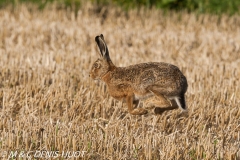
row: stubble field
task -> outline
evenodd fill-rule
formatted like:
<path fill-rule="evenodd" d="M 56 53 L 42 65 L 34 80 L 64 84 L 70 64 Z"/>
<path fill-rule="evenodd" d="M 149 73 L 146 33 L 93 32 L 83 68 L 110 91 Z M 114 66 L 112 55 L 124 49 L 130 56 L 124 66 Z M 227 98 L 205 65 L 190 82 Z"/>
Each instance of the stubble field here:
<path fill-rule="evenodd" d="M 172 13 L 165 15 L 160 11 L 148 10 L 131 11 L 127 14 L 116 8 L 97 8 L 87 4 L 76 16 L 69 11 L 59 10 L 52 6 L 42 11 L 32 11 L 25 6 L 13 9 L 7 8 L 0 10 L 0 139 L 0 155 L 3 159 L 13 151 L 21 152 L 34 151 L 48 151 L 57 152 L 78 151 L 85 154 L 78 157 L 73 156 L 69 159 L 180 159 L 240 159 L 240 26 L 240 16 L 221 16 L 197 15 L 184 13 Z M 104 34 L 112 60 L 117 66 L 124 66 L 151 61 L 171 63 L 179 67 L 187 78 L 189 86 L 186 95 L 188 113 L 183 113 L 179 110 L 168 111 L 160 115 L 149 114 L 142 116 L 134 116 L 129 114 L 125 103 L 115 100 L 108 95 L 105 83 L 92 81 L 88 76 L 92 63 L 98 58 L 97 47 L 93 38 L 100 33 Z M 41 157 L 38 153 L 38 158 L 46 159 L 46 157 Z M 57 157 L 64 159 L 68 157 Z"/>

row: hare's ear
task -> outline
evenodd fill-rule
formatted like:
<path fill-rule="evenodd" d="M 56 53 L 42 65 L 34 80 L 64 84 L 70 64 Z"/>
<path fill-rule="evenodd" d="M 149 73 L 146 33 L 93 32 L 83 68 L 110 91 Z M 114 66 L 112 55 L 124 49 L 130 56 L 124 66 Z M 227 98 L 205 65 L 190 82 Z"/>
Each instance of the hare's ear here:
<path fill-rule="evenodd" d="M 107 60 L 110 60 L 108 49 L 105 40 L 104 42 L 104 38 L 102 34 L 100 35 L 95 37 L 95 40 L 97 44 L 100 51 L 102 57 Z"/>

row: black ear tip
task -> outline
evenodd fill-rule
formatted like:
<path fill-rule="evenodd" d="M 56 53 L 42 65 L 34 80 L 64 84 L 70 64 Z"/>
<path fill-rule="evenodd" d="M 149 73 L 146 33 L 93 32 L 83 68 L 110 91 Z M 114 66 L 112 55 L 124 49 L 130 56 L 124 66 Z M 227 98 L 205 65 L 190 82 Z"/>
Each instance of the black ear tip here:
<path fill-rule="evenodd" d="M 100 36 L 103 40 L 104 38 L 103 34 L 102 33 Z"/>
<path fill-rule="evenodd" d="M 103 34 L 101 34 L 95 37 L 95 41 L 98 42 L 100 37 L 103 41 L 104 39 L 104 38 Z"/>
<path fill-rule="evenodd" d="M 98 40 L 99 36 L 96 36 L 95 39 L 96 42 L 98 42 Z"/>

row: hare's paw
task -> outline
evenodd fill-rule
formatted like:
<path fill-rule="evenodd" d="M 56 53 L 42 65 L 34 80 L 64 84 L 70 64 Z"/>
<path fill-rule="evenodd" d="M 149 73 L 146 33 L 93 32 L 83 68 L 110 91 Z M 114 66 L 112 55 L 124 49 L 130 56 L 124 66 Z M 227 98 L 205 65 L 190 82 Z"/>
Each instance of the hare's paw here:
<path fill-rule="evenodd" d="M 134 115 L 143 115 L 148 113 L 148 111 L 142 108 L 137 108 L 133 110 L 130 112 L 130 113 Z"/>
<path fill-rule="evenodd" d="M 172 107 L 163 108 L 157 107 L 154 109 L 154 113 L 157 114 L 162 114 L 163 112 L 173 110 L 178 109 L 178 106 L 170 106 Z"/>
<path fill-rule="evenodd" d="M 157 114 L 161 114 L 165 111 L 167 110 L 165 108 L 161 108 L 157 107 L 154 109 L 154 113 Z"/>

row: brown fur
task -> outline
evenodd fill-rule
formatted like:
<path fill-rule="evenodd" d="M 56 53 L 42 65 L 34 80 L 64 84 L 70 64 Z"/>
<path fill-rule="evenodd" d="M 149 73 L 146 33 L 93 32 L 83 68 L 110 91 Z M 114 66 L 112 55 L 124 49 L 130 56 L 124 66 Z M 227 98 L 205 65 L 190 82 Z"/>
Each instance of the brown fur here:
<path fill-rule="evenodd" d="M 167 63 L 159 62 L 154 62 L 144 63 L 133 65 L 126 67 L 116 67 L 111 61 L 106 43 L 105 43 L 103 35 L 99 35 L 101 36 L 96 36 L 95 41 L 97 42 L 101 55 L 100 53 L 101 58 L 98 59 L 93 65 L 91 70 L 90 75 L 93 79 L 99 79 L 105 82 L 108 87 L 109 93 L 111 96 L 119 100 L 126 100 L 128 107 L 129 113 L 137 115 L 146 114 L 147 112 L 145 109 L 139 108 L 134 109 L 133 104 L 138 105 L 140 99 L 144 99 L 146 98 L 151 101 L 148 103 L 157 107 L 161 107 L 161 104 L 167 108 L 175 109 L 170 100 L 175 100 L 177 104 L 181 109 L 186 110 L 184 95 L 187 90 L 187 81 L 185 77 L 179 69 L 175 66 Z M 155 109 L 155 113 L 157 113 L 159 109 Z M 163 110 L 160 111 L 162 114 Z"/>

